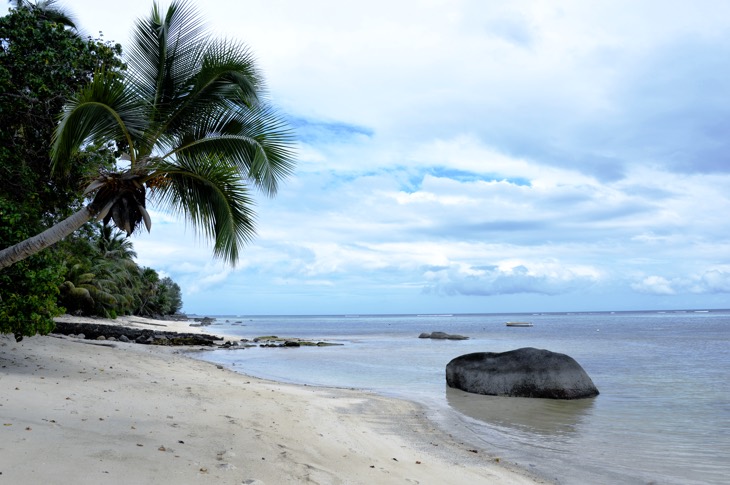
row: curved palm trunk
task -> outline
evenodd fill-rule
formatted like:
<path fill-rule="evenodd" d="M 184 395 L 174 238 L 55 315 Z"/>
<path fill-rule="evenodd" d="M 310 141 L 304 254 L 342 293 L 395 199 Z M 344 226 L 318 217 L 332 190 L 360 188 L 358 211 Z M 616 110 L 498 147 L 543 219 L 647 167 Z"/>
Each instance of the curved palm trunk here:
<path fill-rule="evenodd" d="M 93 218 L 94 212 L 90 206 L 86 206 L 70 216 L 48 229 L 37 235 L 23 241 L 13 246 L 0 250 L 0 269 L 5 268 L 42 250 L 58 242 L 78 229 Z"/>

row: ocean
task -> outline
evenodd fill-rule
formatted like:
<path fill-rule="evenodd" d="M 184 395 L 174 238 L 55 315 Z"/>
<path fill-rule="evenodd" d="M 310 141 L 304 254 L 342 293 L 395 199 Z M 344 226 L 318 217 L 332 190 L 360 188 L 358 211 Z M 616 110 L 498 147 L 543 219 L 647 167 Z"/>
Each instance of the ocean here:
<path fill-rule="evenodd" d="M 270 335 L 329 341 L 344 345 L 327 347 L 265 348 L 209 352 L 198 356 L 245 374 L 290 383 L 363 389 L 420 403 L 439 426 L 468 442 L 545 478 L 563 484 L 728 484 L 730 475 L 730 310 L 702 311 L 604 312 L 592 313 L 407 315 L 275 316 L 219 316 L 209 331 L 232 334 L 247 338 Z M 452 358 L 471 352 L 500 352 L 523 347 L 536 347 L 566 354 L 579 361 L 601 393 L 596 398 L 569 401 L 481 396 L 448 388 L 445 383 L 445 366 Z M 469 336 L 469 341 L 418 339 L 420 333 L 436 331 Z M 533 327 L 521 328 L 504 326 L 508 320 L 532 321 Z"/>

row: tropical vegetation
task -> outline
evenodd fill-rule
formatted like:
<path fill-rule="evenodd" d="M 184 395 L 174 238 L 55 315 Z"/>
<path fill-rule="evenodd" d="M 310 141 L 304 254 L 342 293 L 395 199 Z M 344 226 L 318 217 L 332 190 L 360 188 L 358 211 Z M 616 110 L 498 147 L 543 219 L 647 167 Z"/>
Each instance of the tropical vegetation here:
<path fill-rule="evenodd" d="M 114 317 L 125 314 L 131 314 L 154 317 L 173 314 L 182 310 L 181 288 L 168 277 L 161 278 L 154 269 L 138 266 L 133 259 L 137 256 L 131 242 L 122 232 L 108 225 L 95 224 L 91 226 L 91 235 L 73 236 L 62 242 L 59 251 L 65 251 L 64 259 L 65 263 L 64 282 L 59 287 L 60 292 L 59 301 L 69 313 Z"/>
<path fill-rule="evenodd" d="M 33 4 L 18 0 L 16 8 L 0 21 L 0 177 L 12 182 L 0 191 L 0 268 L 0 331 L 24 335 L 49 332 L 60 303 L 78 311 L 110 315 L 129 312 L 154 313 L 180 307 L 179 287 L 148 268 L 134 268 L 133 253 L 120 232 L 110 232 L 112 223 L 128 237 L 143 225 L 149 230 L 152 223 L 147 207 L 150 202 L 186 217 L 213 245 L 213 254 L 234 265 L 243 246 L 255 233 L 252 188 L 274 196 L 282 180 L 292 172 L 294 139 L 283 118 L 268 103 L 262 77 L 248 48 L 237 42 L 214 39 L 203 28 L 201 19 L 190 3 L 175 0 L 165 12 L 155 3 L 148 18 L 137 22 L 125 63 L 120 60 L 121 47 L 95 39 L 82 40 L 50 0 Z M 89 221 L 103 221 L 103 226 L 88 226 Z M 53 250 L 40 251 L 61 241 Z"/>
<path fill-rule="evenodd" d="M 117 74 L 98 71 L 84 88 L 67 103 L 54 137 L 51 153 L 53 173 L 61 177 L 67 176 L 73 168 L 74 157 L 90 142 L 114 142 L 117 157 L 128 163 L 123 170 L 106 170 L 102 167 L 86 188 L 84 194 L 95 194 L 91 203 L 37 236 L 0 251 L 0 268 L 8 266 L 57 242 L 93 219 L 111 221 L 130 236 L 143 222 L 149 231 L 152 222 L 146 208 L 147 198 L 186 216 L 193 226 L 214 242 L 213 254 L 235 265 L 240 247 L 255 235 L 250 185 L 271 196 L 276 193 L 280 181 L 293 170 L 293 138 L 285 122 L 263 98 L 263 82 L 249 50 L 241 44 L 212 38 L 202 27 L 201 20 L 190 3 L 174 1 L 164 15 L 155 2 L 150 18 L 137 23 L 128 59 L 128 69 L 121 78 Z"/>
<path fill-rule="evenodd" d="M 18 6 L 0 19 L 0 181 L 0 248 L 7 247 L 34 235 L 78 209 L 83 201 L 76 181 L 90 169 L 102 163 L 112 167 L 113 157 L 101 150 L 79 153 L 67 178 L 51 177 L 49 146 L 62 107 L 89 79 L 103 64 L 108 72 L 122 71 L 124 67 L 120 59 L 121 46 L 104 42 L 100 39 L 82 39 L 71 26 L 67 16 L 61 15 L 51 2 L 36 4 L 20 1 Z M 63 310 L 58 304 L 59 288 L 65 272 L 62 256 L 57 252 L 45 251 L 0 271 L 0 333 L 14 333 L 17 337 L 49 332 L 53 327 L 53 317 Z"/>

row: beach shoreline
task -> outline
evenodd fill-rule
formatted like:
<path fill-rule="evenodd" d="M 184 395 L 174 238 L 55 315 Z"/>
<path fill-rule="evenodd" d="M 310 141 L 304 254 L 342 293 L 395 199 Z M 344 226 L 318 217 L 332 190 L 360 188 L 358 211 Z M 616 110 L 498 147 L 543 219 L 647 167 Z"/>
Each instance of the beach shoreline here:
<path fill-rule="evenodd" d="M 455 441 L 428 418 L 417 403 L 387 398 L 365 391 L 286 384 L 254 378 L 196 358 L 182 348 L 77 339 L 57 336 L 31 337 L 17 343 L 7 335 L 0 338 L 0 433 L 0 483 L 203 483 L 260 484 L 301 483 L 489 483 L 522 484 L 546 483 L 522 470 L 499 463 L 489 455 L 499 450 L 475 450 Z M 128 319 L 108 322 L 119 325 L 164 327 L 166 331 L 217 333 L 183 322 Z"/>

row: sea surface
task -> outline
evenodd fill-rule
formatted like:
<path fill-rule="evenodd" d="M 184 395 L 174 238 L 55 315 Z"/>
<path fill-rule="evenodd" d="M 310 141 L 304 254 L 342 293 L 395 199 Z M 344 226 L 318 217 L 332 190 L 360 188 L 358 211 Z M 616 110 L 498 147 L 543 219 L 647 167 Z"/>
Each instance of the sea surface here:
<path fill-rule="evenodd" d="M 459 438 L 546 478 L 565 484 L 730 484 L 730 310 L 693 311 L 520 314 L 277 316 L 218 316 L 209 333 L 228 333 L 250 339 L 268 335 L 330 341 L 344 345 L 328 347 L 256 348 L 205 353 L 202 357 L 248 375 L 292 383 L 362 389 L 417 402 L 426 408 L 432 420 Z M 596 398 L 569 401 L 481 396 L 448 388 L 445 383 L 445 365 L 453 358 L 471 352 L 500 352 L 523 347 L 534 347 L 567 354 L 579 362 L 601 392 Z M 469 336 L 463 341 L 420 339 L 418 334 L 435 331 Z M 532 321 L 533 328 L 506 327 L 505 321 Z"/>

